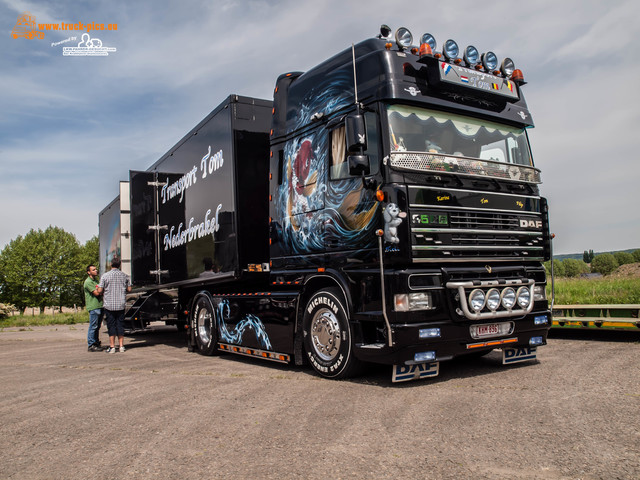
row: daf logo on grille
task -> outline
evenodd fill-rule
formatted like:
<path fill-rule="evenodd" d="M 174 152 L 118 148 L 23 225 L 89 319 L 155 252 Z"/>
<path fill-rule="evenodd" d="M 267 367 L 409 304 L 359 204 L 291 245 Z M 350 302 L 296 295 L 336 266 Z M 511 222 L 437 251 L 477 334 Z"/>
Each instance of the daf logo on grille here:
<path fill-rule="evenodd" d="M 521 219 L 519 220 L 520 228 L 541 229 L 542 227 L 542 221 L 538 220 Z"/>

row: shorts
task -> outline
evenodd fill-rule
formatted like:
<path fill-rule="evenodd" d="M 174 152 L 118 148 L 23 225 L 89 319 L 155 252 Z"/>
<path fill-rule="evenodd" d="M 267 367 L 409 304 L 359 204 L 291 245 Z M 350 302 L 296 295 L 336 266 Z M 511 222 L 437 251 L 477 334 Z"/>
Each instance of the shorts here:
<path fill-rule="evenodd" d="M 124 336 L 124 320 L 125 310 L 113 311 L 105 309 L 104 310 L 106 318 L 107 327 L 109 336 Z"/>

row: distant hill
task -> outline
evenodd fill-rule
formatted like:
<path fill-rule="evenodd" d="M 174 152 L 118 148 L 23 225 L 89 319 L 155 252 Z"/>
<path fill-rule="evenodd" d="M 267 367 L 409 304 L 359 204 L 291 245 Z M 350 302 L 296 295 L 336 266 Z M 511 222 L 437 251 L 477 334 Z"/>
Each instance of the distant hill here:
<path fill-rule="evenodd" d="M 583 258 L 583 252 L 579 253 L 567 254 L 558 255 L 554 255 L 554 259 L 559 261 L 564 260 L 569 258 L 573 259 L 582 260 Z M 609 253 L 613 254 L 617 252 L 623 252 L 632 253 L 636 250 L 639 250 L 640 248 L 635 248 L 633 249 L 615 251 L 595 252 L 594 251 L 594 255 L 599 255 L 605 253 Z"/>

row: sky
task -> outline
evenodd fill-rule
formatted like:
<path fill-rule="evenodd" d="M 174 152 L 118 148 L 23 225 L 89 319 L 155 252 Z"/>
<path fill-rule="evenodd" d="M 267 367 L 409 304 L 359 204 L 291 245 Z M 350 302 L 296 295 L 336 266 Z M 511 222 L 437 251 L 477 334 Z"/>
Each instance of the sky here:
<path fill-rule="evenodd" d="M 306 70 L 354 43 L 378 35 L 380 24 L 411 29 L 415 43 L 422 33 L 431 32 L 441 45 L 451 37 L 463 48 L 468 44 L 513 59 L 528 83 L 522 88 L 536 126 L 528 132 L 536 166 L 542 170 L 541 192 L 549 201 L 555 254 L 608 251 L 640 248 L 640 161 L 636 144 L 640 125 L 640 57 L 636 46 L 640 41 L 640 2 L 616 0 L 533 0 L 528 2 L 459 0 L 400 2 L 376 0 L 251 0 L 113 1 L 105 2 L 0 0 L 0 143 L 0 249 L 17 236 L 52 224 L 74 234 L 83 243 L 98 233 L 98 213 L 118 195 L 118 181 L 128 179 L 128 170 L 145 170 L 230 94 L 270 99 L 279 73 Z M 46 31 L 43 39 L 12 38 L 12 31 L 20 13 L 27 11 L 40 23 L 104 25 L 105 30 L 88 32 L 91 40 L 100 39 L 109 56 L 64 56 L 63 47 L 77 47 L 85 30 Z"/>

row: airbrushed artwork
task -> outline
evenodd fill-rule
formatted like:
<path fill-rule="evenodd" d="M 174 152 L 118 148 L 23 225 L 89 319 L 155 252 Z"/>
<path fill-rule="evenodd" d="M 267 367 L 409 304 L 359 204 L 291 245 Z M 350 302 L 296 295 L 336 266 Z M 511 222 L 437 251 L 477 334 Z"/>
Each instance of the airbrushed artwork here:
<path fill-rule="evenodd" d="M 334 246 L 341 248 L 370 248 L 375 240 L 373 235 L 375 214 L 378 208 L 373 191 L 364 189 L 360 178 L 329 179 L 329 171 L 331 146 L 331 133 L 323 128 L 305 136 L 292 139 L 285 144 L 284 151 L 283 181 L 276 196 L 276 207 L 281 223 L 282 244 L 289 256 L 323 251 L 332 245 L 331 239 L 340 239 Z M 320 88 L 309 93 L 289 130 L 294 131 L 309 121 L 310 116 L 325 117 L 353 103 L 351 75 L 337 75 Z"/>

